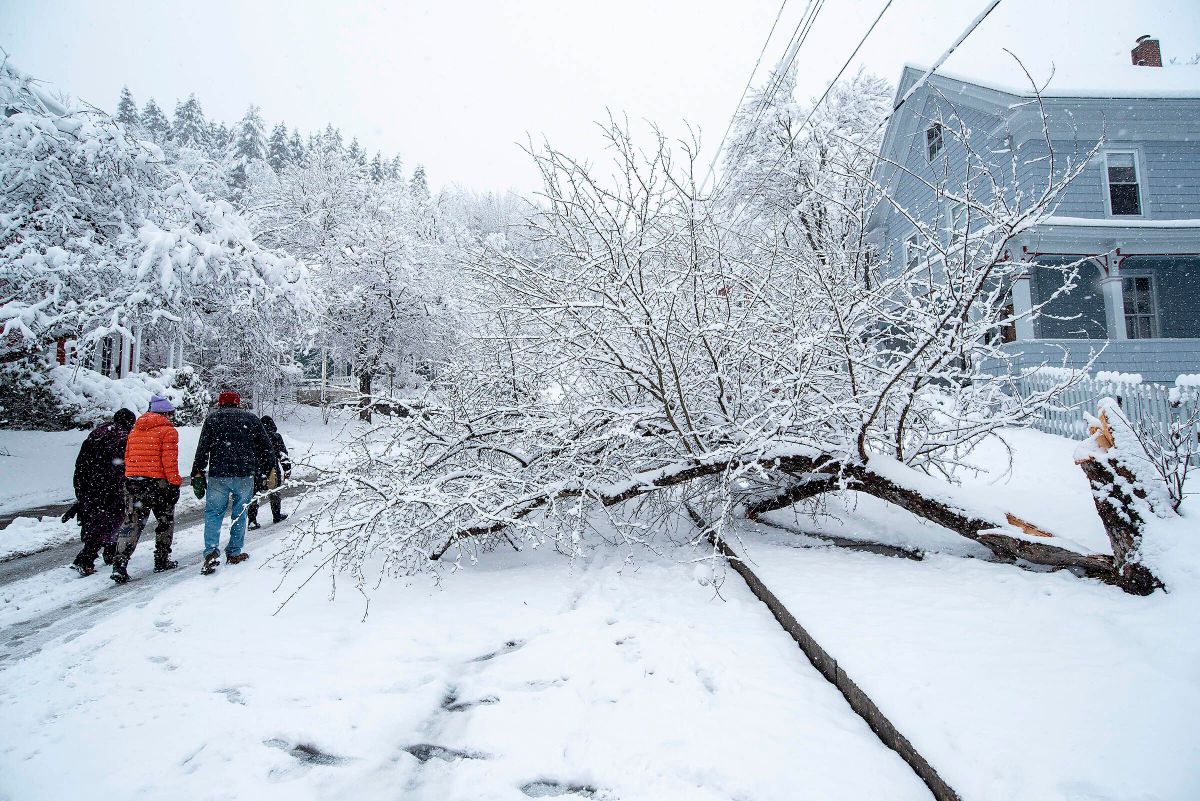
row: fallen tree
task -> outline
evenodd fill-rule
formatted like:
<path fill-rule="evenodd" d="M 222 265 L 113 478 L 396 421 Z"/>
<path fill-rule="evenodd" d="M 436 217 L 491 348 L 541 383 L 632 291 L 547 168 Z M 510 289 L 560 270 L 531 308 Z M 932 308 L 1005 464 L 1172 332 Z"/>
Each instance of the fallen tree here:
<path fill-rule="evenodd" d="M 329 565 L 364 582 L 366 560 L 381 556 L 385 575 L 427 570 L 431 560 L 473 558 L 495 543 L 548 543 L 569 554 L 581 553 L 591 538 L 652 546 L 667 521 L 689 503 L 716 526 L 847 489 L 870 494 L 983 545 L 999 561 L 1037 569 L 1066 569 L 1139 593 L 1148 585 L 1108 555 L 1077 553 L 1004 510 L 972 506 L 948 480 L 960 455 L 1003 427 L 1025 422 L 1073 380 L 1033 396 L 1012 392 L 1020 372 L 1000 346 L 1002 329 L 1014 323 L 1009 289 L 1031 265 L 1012 258 L 1006 243 L 1049 212 L 1056 196 L 1087 162 L 1056 166 L 1051 156 L 1042 193 L 1009 193 L 993 155 L 972 152 L 965 131 L 946 120 L 946 132 L 967 155 L 963 177 L 928 186 L 937 196 L 962 206 L 953 236 L 908 214 L 933 259 L 883 270 L 860 236 L 870 203 L 836 210 L 859 221 L 796 233 L 755 219 L 740 226 L 738 209 L 697 191 L 693 145 L 670 146 L 660 135 L 648 151 L 636 147 L 626 127 L 613 123 L 605 129 L 618 167 L 612 182 L 553 148 L 534 154 L 545 182 L 543 198 L 519 233 L 479 243 L 462 258 L 490 294 L 419 416 L 390 419 L 362 436 L 320 482 L 322 506 L 294 544 L 297 558 L 319 550 Z M 850 163 L 825 165 L 860 188 L 839 195 L 892 204 L 889 194 Z M 1066 265 L 1062 292 L 1074 287 L 1076 269 Z"/>

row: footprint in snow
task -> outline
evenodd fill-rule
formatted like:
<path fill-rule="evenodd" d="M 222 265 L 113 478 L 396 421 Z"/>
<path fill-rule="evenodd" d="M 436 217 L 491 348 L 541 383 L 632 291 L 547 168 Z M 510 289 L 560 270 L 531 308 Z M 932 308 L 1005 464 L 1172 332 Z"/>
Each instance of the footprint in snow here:
<path fill-rule="evenodd" d="M 336 755 L 326 752 L 314 745 L 306 743 L 291 744 L 281 739 L 273 738 L 263 741 L 265 746 L 285 750 L 294 758 L 300 762 L 312 765 L 331 766 L 342 765 L 349 761 L 349 758 Z"/>
<path fill-rule="evenodd" d="M 567 783 L 554 780 L 539 779 L 521 786 L 521 790 L 527 797 L 538 798 L 572 796 L 597 799 L 604 797 L 598 789 L 588 785 Z"/>
<path fill-rule="evenodd" d="M 506 642 L 503 647 L 496 650 L 471 659 L 470 662 L 484 662 L 505 654 L 510 653 L 521 648 L 526 644 L 526 640 L 515 639 Z"/>
<path fill-rule="evenodd" d="M 404 750 L 423 763 L 433 759 L 438 759 L 449 762 L 465 759 L 488 759 L 487 755 L 477 752 L 465 751 L 427 743 L 422 743 L 404 747 Z"/>
<path fill-rule="evenodd" d="M 225 695 L 228 702 L 233 704 L 244 705 L 246 704 L 244 697 L 238 688 L 223 688 L 216 691 L 219 694 Z"/>

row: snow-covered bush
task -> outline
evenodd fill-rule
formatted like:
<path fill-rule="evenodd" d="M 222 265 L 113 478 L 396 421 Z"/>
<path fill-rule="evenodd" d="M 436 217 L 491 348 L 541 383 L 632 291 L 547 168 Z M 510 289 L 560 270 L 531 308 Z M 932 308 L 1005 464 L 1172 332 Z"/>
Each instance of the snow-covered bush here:
<path fill-rule="evenodd" d="M 0 366 L 0 427 L 11 429 L 36 430 L 62 430 L 77 427 L 76 418 L 83 411 L 82 407 L 68 405 L 58 392 L 49 374 L 51 365 L 41 360 L 29 358 L 10 362 Z"/>

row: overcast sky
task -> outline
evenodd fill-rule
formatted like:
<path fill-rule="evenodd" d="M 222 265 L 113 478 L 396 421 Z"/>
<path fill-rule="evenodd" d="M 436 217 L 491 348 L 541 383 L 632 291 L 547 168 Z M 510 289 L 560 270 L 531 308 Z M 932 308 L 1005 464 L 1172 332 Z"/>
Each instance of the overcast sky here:
<path fill-rule="evenodd" d="M 707 145 L 716 146 L 780 5 L 780 0 L 520 0 L 409 0 L 403 3 L 216 0 L 173 2 L 157 0 L 0 0 L 0 44 L 18 67 L 98 106 L 112 111 L 122 85 L 128 85 L 140 105 L 152 95 L 169 115 L 178 99 L 195 91 L 208 117 L 235 122 L 252 102 L 260 105 L 269 125 L 281 120 L 306 132 L 332 122 L 369 149 L 401 154 L 407 169 L 424 162 L 434 186 L 457 182 L 476 189 L 533 188 L 537 178 L 517 143 L 532 135 L 594 160 L 603 155 L 593 123 L 610 109 L 655 121 L 674 134 L 686 120 L 701 128 Z M 1191 0 L 1005 0 L 967 44 L 990 55 L 1006 45 L 1029 59 L 1088 58 L 1121 62 L 1138 34 L 1159 35 L 1166 56 L 1200 52 L 1200 1 Z M 983 0 L 895 0 L 858 60 L 893 82 L 905 61 L 930 63 L 987 3 Z M 827 0 L 798 58 L 801 95 L 819 96 L 887 0 Z M 789 0 L 759 75 L 780 58 L 807 0 Z"/>

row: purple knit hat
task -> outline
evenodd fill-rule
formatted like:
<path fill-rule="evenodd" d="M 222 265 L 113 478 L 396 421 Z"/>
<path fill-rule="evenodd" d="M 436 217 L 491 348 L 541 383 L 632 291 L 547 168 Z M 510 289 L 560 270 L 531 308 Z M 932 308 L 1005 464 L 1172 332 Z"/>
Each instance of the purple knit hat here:
<path fill-rule="evenodd" d="M 175 411 L 174 405 L 167 399 L 159 395 L 153 395 L 149 405 L 149 411 L 162 414 L 170 413 Z"/>

